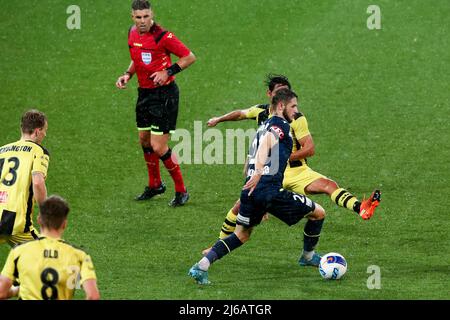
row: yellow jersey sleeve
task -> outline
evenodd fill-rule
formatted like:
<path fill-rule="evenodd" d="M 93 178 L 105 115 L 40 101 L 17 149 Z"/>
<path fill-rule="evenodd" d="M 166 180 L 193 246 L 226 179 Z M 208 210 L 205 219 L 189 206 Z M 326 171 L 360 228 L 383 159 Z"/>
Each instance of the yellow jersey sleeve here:
<path fill-rule="evenodd" d="M 82 261 L 81 265 L 80 276 L 80 283 L 82 284 L 87 280 L 93 279 L 96 280 L 96 275 L 93 263 L 91 257 L 87 254 L 85 254 Z"/>
<path fill-rule="evenodd" d="M 308 135 L 310 135 L 310 133 L 308 128 L 308 124 L 306 118 L 302 116 L 296 119 L 297 120 L 292 121 L 291 125 L 294 135 L 297 140 L 299 140 Z"/>
<path fill-rule="evenodd" d="M 15 281 L 17 277 L 17 263 L 16 259 L 19 257 L 16 257 L 16 251 L 12 249 L 10 251 L 1 274 L 2 275 L 8 278 L 12 281 Z"/>
<path fill-rule="evenodd" d="M 47 175 L 48 168 L 49 164 L 49 155 L 40 148 L 38 148 L 36 153 L 35 154 L 32 167 L 32 173 L 38 172 L 43 173 L 44 177 L 48 176 Z"/>
<path fill-rule="evenodd" d="M 259 113 L 260 113 L 265 110 L 261 108 L 260 109 L 260 105 L 256 105 L 249 108 L 246 114 L 246 119 L 256 119 Z"/>

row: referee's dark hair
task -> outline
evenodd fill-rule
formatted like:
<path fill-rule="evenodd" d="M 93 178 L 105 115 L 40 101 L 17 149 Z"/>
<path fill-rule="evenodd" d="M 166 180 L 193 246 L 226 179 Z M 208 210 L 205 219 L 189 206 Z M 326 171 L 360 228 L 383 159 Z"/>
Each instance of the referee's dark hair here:
<path fill-rule="evenodd" d="M 138 10 L 151 9 L 151 5 L 149 1 L 145 0 L 134 0 L 132 4 L 132 10 Z"/>
<path fill-rule="evenodd" d="M 273 112 L 275 111 L 278 104 L 278 103 L 283 102 L 281 103 L 287 104 L 294 98 L 298 98 L 297 94 L 293 91 L 289 89 L 285 88 L 284 88 L 277 91 L 276 92 L 272 99 L 271 105 L 270 107 L 270 111 Z"/>
<path fill-rule="evenodd" d="M 45 200 L 40 206 L 40 214 L 39 212 L 41 226 L 48 229 L 58 230 L 66 219 L 70 210 L 69 206 L 65 199 L 57 195 L 52 195 Z"/>
<path fill-rule="evenodd" d="M 45 114 L 35 109 L 32 109 L 27 111 L 22 115 L 21 120 L 21 131 L 24 133 L 28 134 L 32 134 L 34 130 L 40 128 L 44 128 L 46 121 L 47 123 L 47 118 Z"/>
<path fill-rule="evenodd" d="M 287 77 L 283 75 L 269 74 L 268 73 L 265 83 L 268 87 L 269 91 L 273 91 L 274 90 L 276 85 L 278 84 L 287 86 L 290 90 L 291 89 L 291 85 Z"/>

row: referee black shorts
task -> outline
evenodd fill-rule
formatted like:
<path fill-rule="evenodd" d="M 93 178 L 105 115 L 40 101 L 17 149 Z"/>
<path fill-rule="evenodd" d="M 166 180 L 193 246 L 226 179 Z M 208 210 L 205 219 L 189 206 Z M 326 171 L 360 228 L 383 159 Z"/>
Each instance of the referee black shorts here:
<path fill-rule="evenodd" d="M 176 128 L 176 123 L 178 114 L 179 96 L 179 89 L 175 82 L 172 82 L 168 85 L 151 89 L 138 88 L 138 97 L 136 105 L 136 122 L 138 130 L 149 130 L 152 134 L 161 135 L 174 132 Z"/>

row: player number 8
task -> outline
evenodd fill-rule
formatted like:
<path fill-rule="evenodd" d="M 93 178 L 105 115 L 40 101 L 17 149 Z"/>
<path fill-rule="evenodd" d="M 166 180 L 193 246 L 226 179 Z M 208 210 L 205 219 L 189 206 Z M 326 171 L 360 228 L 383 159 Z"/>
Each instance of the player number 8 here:
<path fill-rule="evenodd" d="M 41 280 L 43 284 L 41 291 L 42 298 L 45 300 L 56 300 L 58 296 L 58 291 L 56 285 L 58 283 L 59 277 L 58 273 L 55 269 L 51 268 L 45 268 L 41 274 Z M 52 290 L 51 291 L 51 295 L 49 297 L 48 293 L 48 289 Z"/>

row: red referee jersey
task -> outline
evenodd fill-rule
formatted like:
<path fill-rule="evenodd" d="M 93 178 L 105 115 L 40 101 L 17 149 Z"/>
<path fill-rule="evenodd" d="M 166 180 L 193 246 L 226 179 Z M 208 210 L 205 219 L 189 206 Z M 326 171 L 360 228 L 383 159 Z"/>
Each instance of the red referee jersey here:
<path fill-rule="evenodd" d="M 155 88 L 156 86 L 153 81 L 149 78 L 154 72 L 164 70 L 172 65 L 170 54 L 174 54 L 180 58 L 190 54 L 190 50 L 171 32 L 165 30 L 155 23 L 147 33 L 140 35 L 135 25 L 129 29 L 128 42 L 131 58 L 134 64 L 140 88 Z M 176 78 L 172 76 L 168 78 L 166 85 Z"/>

